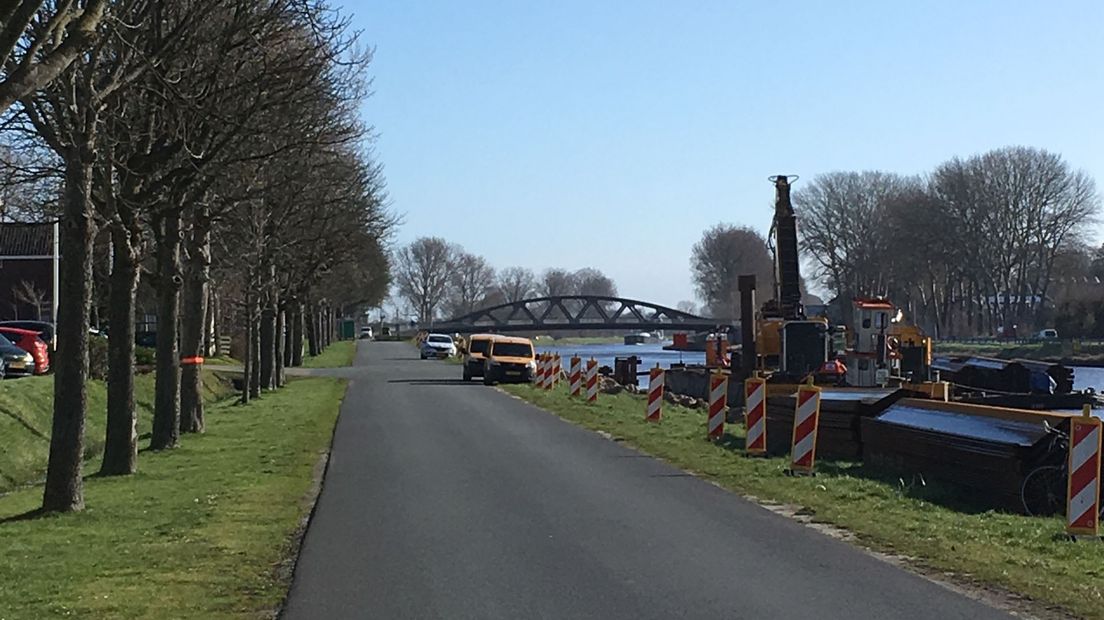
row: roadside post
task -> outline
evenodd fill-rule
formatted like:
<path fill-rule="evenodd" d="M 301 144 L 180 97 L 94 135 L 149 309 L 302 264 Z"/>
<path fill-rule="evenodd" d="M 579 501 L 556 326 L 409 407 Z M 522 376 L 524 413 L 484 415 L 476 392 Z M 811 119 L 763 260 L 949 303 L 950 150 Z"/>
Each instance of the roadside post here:
<path fill-rule="evenodd" d="M 745 380 L 744 384 L 745 394 L 745 416 L 746 437 L 745 450 L 747 455 L 756 456 L 765 456 L 767 452 L 765 403 L 766 389 L 766 380 L 756 375 Z"/>
<path fill-rule="evenodd" d="M 662 416 L 662 405 L 664 393 L 665 373 L 658 363 L 649 371 L 649 384 L 646 411 L 646 421 L 659 422 Z"/>
<path fill-rule="evenodd" d="M 811 377 L 808 382 L 799 388 L 795 413 L 792 440 L 792 447 L 790 473 L 796 475 L 815 475 L 815 454 L 819 416 L 821 389 L 813 384 Z"/>
<path fill-rule="evenodd" d="M 560 354 L 553 354 L 552 375 L 548 389 L 552 389 L 558 385 L 562 368 L 562 362 Z"/>
<path fill-rule="evenodd" d="M 1067 502 L 1067 532 L 1072 536 L 1098 537 L 1100 533 L 1100 479 L 1102 436 L 1102 421 L 1092 416 L 1090 405 L 1084 405 L 1082 416 L 1071 418 L 1068 471 L 1069 472 Z"/>
<path fill-rule="evenodd" d="M 597 402 L 598 396 L 598 362 L 593 358 L 587 361 L 586 370 L 586 378 L 587 402 L 592 403 Z"/>
<path fill-rule="evenodd" d="M 727 397 L 727 389 L 728 377 L 722 372 L 716 371 L 710 374 L 710 391 L 707 427 L 707 440 L 718 440 L 723 436 Z"/>
<path fill-rule="evenodd" d="M 583 384 L 582 371 L 582 359 L 577 355 L 570 357 L 569 370 L 569 380 L 570 396 L 574 397 L 578 397 L 582 395 Z"/>

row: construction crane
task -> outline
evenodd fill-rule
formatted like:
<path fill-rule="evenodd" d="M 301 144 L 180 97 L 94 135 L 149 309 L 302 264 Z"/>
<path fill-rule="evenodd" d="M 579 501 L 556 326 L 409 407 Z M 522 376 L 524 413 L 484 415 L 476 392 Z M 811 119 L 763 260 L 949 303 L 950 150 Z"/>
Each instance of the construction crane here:
<path fill-rule="evenodd" d="M 779 379 L 798 379 L 816 371 L 827 361 L 830 338 L 828 320 L 823 318 L 807 319 L 802 301 L 800 266 L 798 250 L 797 217 L 790 198 L 791 176 L 778 175 L 770 178 L 775 186 L 776 194 L 775 207 L 770 236 L 774 258 L 774 298 L 763 305 L 756 323 L 756 355 L 758 369 L 776 373 Z"/>

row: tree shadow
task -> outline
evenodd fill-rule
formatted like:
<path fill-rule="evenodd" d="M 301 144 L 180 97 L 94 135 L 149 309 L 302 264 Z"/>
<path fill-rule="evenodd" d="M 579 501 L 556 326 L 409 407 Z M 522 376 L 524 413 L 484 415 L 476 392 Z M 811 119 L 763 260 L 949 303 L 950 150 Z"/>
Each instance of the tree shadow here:
<path fill-rule="evenodd" d="M 393 379 L 388 381 L 389 384 L 423 385 L 438 386 L 480 386 L 483 384 L 479 381 L 467 381 L 460 379 Z"/>
<path fill-rule="evenodd" d="M 858 478 L 881 483 L 894 488 L 897 494 L 903 497 L 938 505 L 963 514 L 979 514 L 992 511 L 994 507 L 992 499 L 987 499 L 971 489 L 941 480 L 927 480 L 922 473 L 899 471 L 852 461 L 825 461 L 818 461 L 816 466 L 817 472 L 827 476 Z"/>
<path fill-rule="evenodd" d="M 11 523 L 34 520 L 46 516 L 52 513 L 48 513 L 41 508 L 37 508 L 26 512 L 14 515 L 8 517 L 0 518 L 0 525 Z"/>

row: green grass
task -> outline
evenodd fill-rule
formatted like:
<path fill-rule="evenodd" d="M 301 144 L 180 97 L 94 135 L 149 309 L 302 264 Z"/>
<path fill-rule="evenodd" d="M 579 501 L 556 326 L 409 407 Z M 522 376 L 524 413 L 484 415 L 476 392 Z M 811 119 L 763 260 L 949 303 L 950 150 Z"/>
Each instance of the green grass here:
<path fill-rule="evenodd" d="M 347 367 L 352 365 L 355 356 L 356 346 L 356 340 L 345 340 L 341 341 L 335 341 L 317 356 L 304 356 L 302 368 L 328 368 Z"/>
<path fill-rule="evenodd" d="M 41 480 L 45 474 L 52 420 L 53 376 L 38 376 L 0 382 L 0 489 L 0 493 Z M 106 420 L 106 384 L 90 380 L 88 388 L 88 413 L 85 436 L 85 460 L 97 459 L 102 453 Z M 142 374 L 135 377 L 135 393 L 139 435 L 146 433 L 150 428 L 153 405 L 154 374 Z M 204 394 L 207 401 L 213 401 L 228 395 L 228 386 L 210 373 L 204 373 Z"/>
<path fill-rule="evenodd" d="M 1104 363 L 1104 345 L 1094 343 L 1076 346 L 1058 341 L 1043 342 L 1018 344 L 1010 343 L 990 343 L 936 342 L 933 346 L 934 353 L 938 355 L 968 356 L 972 355 L 1005 359 L 1023 359 L 1049 361 L 1063 361 L 1087 363 Z"/>
<path fill-rule="evenodd" d="M 131 618 L 269 618 L 286 594 L 291 543 L 308 506 L 304 503 L 316 464 L 328 446 L 344 389 L 343 381 L 325 378 L 294 380 L 286 388 L 241 407 L 226 400 L 210 408 L 207 434 L 185 437 L 179 450 L 140 454 L 138 474 L 127 477 L 86 479 L 86 510 L 81 513 L 25 519 L 11 519 L 39 506 L 41 488 L 25 489 L 0 498 L 0 616 L 5 619 L 58 617 Z"/>
<path fill-rule="evenodd" d="M 819 462 L 819 475 L 811 479 L 784 476 L 785 460 L 742 457 L 744 433 L 741 425 L 726 425 L 726 440 L 719 445 L 705 441 L 705 413 L 665 404 L 662 423 L 650 424 L 643 421 L 644 399 L 632 395 L 602 396 L 595 406 L 568 398 L 562 387 L 550 393 L 517 384 L 503 389 L 587 428 L 606 432 L 629 444 L 730 489 L 768 501 L 794 506 L 816 521 L 833 524 L 849 531 L 863 544 L 877 550 L 907 556 L 916 568 L 954 574 L 957 581 L 999 586 L 1063 608 L 1085 618 L 1104 618 L 1104 543 L 1056 540 L 1064 528 L 1060 518 L 1032 518 L 990 511 L 969 513 L 949 507 L 964 504 L 952 491 L 930 482 L 922 484 L 884 477 L 853 462 Z"/>

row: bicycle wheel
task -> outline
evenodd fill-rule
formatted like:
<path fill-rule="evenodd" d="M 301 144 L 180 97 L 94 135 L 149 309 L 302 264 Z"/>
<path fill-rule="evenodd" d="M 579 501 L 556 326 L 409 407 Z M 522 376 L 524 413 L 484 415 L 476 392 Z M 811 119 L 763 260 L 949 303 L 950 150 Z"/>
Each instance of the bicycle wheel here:
<path fill-rule="evenodd" d="M 1026 514 L 1030 516 L 1047 516 L 1064 512 L 1065 508 L 1067 491 L 1067 479 L 1065 466 L 1047 465 L 1036 468 L 1025 477 L 1021 489 L 1021 500 Z"/>

